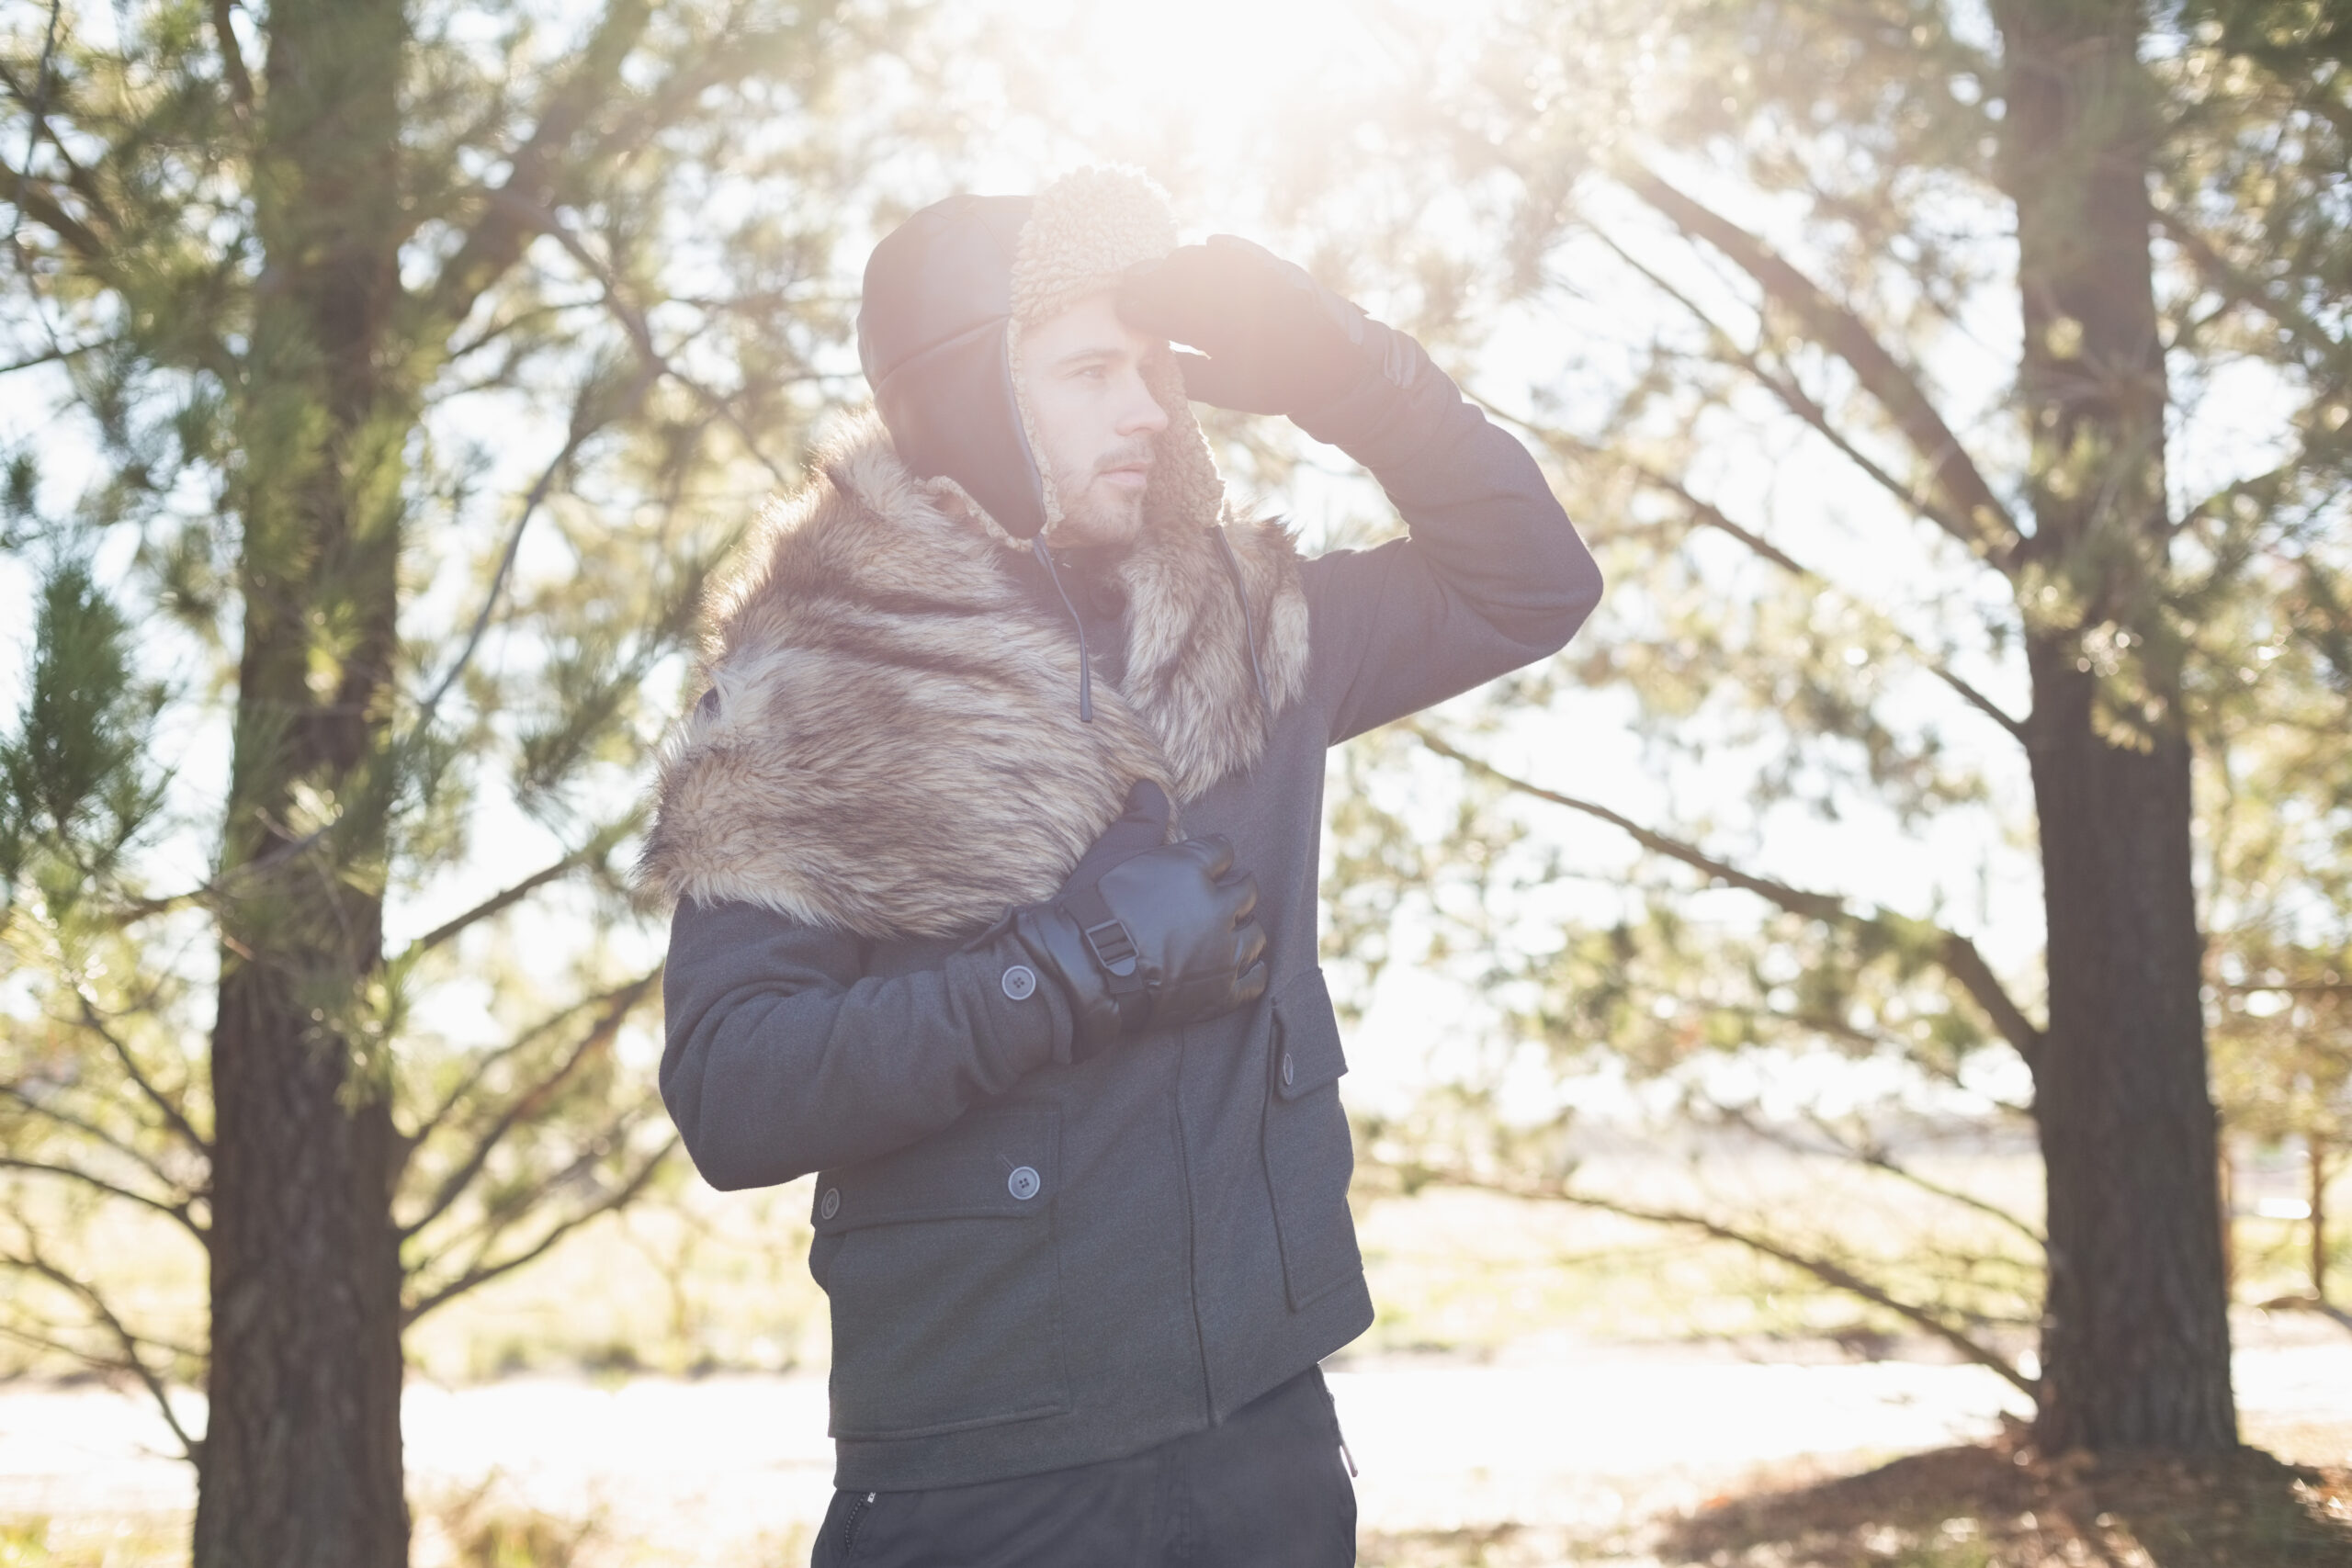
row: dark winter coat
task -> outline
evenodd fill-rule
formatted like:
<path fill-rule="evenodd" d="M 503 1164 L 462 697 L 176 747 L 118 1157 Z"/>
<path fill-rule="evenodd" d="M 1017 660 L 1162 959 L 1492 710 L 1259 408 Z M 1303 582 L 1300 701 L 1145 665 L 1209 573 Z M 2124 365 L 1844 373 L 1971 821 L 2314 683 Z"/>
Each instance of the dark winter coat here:
<path fill-rule="evenodd" d="M 828 463 L 717 630 L 712 689 L 667 765 L 648 871 L 676 897 L 662 1090 L 699 1170 L 721 1190 L 775 1184 L 816 1170 L 810 1269 L 832 1303 L 831 1406 L 840 1486 L 895 1490 L 1004 1478 L 1126 1455 L 1218 1421 L 1362 1334 L 1374 1315 L 1346 1200 L 1352 1158 L 1337 1083 L 1348 1066 L 1317 955 L 1317 880 L 1326 748 L 1559 649 L 1598 602 L 1599 574 L 1527 452 L 1468 405 L 1414 350 L 1419 373 L 1374 383 L 1313 427 L 1372 468 L 1409 525 L 1409 537 L 1297 562 L 1275 529 L 1233 527 L 1261 671 L 1250 671 L 1233 577 L 1206 529 L 1150 536 L 1117 581 L 1125 613 L 1094 627 L 1125 639 L 1096 662 L 1096 724 L 1076 721 L 1076 640 L 1066 618 L 1027 589 L 1005 545 L 910 479 L 876 438 Z M 1055 989 L 1012 974 L 1027 958 L 993 920 L 1006 906 L 1047 896 L 1139 776 L 1169 784 L 1186 835 L 1224 834 L 1258 881 L 1272 982 L 1258 1005 L 1069 1063 L 1069 1017 Z"/>

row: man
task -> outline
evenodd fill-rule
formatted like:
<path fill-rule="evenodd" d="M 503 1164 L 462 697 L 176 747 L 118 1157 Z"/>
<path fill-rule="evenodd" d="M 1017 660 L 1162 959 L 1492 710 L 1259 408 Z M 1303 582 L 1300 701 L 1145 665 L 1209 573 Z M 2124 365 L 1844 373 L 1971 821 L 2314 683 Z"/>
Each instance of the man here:
<path fill-rule="evenodd" d="M 1347 1064 L 1317 958 L 1316 876 L 1326 748 L 1558 649 L 1597 603 L 1599 573 L 1525 451 L 1471 408 L 1418 347 L 1246 241 L 1178 248 L 1164 200 L 1138 175 L 1087 170 L 1031 198 L 957 197 L 920 212 L 878 245 L 867 268 L 858 339 L 880 416 L 831 450 L 714 612 L 707 689 L 664 767 L 648 877 L 675 899 L 662 1093 L 703 1175 L 727 1190 L 817 1175 L 809 1267 L 831 1300 L 837 1493 L 812 1561 L 867 1564 L 1349 1563 L 1355 1505 L 1319 1363 L 1373 1319 L 1346 1200 L 1352 1155 L 1336 1085 Z M 1301 562 L 1279 526 L 1229 521 L 1191 397 L 1294 421 L 1369 467 L 1409 524 L 1410 538 Z"/>

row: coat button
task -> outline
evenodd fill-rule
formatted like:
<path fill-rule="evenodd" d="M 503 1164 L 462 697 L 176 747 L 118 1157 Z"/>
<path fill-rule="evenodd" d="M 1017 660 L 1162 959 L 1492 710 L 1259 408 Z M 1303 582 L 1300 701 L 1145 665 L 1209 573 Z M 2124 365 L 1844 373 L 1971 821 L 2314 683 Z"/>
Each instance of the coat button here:
<path fill-rule="evenodd" d="M 1295 1086 L 1295 1062 L 1291 1053 L 1285 1051 L 1282 1055 L 1280 1066 L 1282 1078 L 1285 1087 Z"/>
<path fill-rule="evenodd" d="M 1009 998 L 1015 1001 L 1026 1000 L 1035 992 L 1037 983 L 1036 975 L 1028 965 L 1015 964 L 1003 971 L 1001 982 L 1002 992 Z"/>
<path fill-rule="evenodd" d="M 1012 1197 L 1017 1201 L 1025 1201 L 1035 1197 L 1040 1190 L 1041 1179 L 1034 1168 L 1024 1165 L 1014 1168 L 1008 1177 L 1007 1187 Z"/>
<path fill-rule="evenodd" d="M 821 1197 L 820 1208 L 820 1219 L 830 1221 L 837 1215 L 841 1206 L 841 1195 L 837 1187 L 826 1190 Z"/>

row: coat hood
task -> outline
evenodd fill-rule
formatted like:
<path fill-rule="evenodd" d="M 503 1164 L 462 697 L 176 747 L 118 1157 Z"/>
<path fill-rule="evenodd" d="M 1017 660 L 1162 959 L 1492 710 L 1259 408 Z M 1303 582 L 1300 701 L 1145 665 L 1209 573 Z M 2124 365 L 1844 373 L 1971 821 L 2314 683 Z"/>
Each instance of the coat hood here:
<path fill-rule="evenodd" d="M 705 649 L 709 687 L 662 760 L 656 822 L 640 863 L 641 882 L 669 898 L 760 904 L 803 921 L 878 939 L 955 936 L 980 928 L 1011 906 L 1048 898 L 1140 779 L 1154 779 L 1180 804 L 1259 760 L 1277 714 L 1305 689 L 1308 615 L 1290 536 L 1273 523 L 1183 524 L 1164 513 L 1109 570 L 1126 598 L 1125 661 L 1118 681 L 1100 683 L 1091 723 L 1072 705 L 1081 656 L 1069 621 L 1022 586 L 1009 564 L 1024 548 L 968 508 L 960 482 L 913 472 L 877 422 L 866 420 L 820 458 L 802 492 L 772 507 L 740 580 L 713 598 Z"/>
<path fill-rule="evenodd" d="M 1062 513 L 1048 466 L 1040 463 L 1018 380 L 1018 344 L 1022 329 L 1049 320 L 1087 294 L 1114 288 L 1129 265 L 1167 255 L 1177 244 L 1174 220 L 1162 193 L 1139 173 L 1087 168 L 1056 181 L 1034 197 L 958 195 L 922 209 L 883 239 L 868 259 L 858 320 L 860 360 L 897 452 L 917 477 L 951 479 L 1001 531 L 1018 540 L 1051 534 Z M 1159 438 L 1145 502 L 1146 515 L 1204 525 L 1218 520 L 1223 487 L 1171 357 L 1161 355 L 1146 368 L 1147 382 L 1170 418 Z"/>

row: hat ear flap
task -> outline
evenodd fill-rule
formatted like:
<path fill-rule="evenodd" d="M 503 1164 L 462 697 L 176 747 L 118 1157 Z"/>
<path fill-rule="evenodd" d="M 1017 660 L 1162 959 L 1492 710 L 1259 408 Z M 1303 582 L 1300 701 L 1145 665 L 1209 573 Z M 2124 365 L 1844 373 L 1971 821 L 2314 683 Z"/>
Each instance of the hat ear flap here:
<path fill-rule="evenodd" d="M 1202 526 L 1218 522 L 1224 500 L 1224 484 L 1193 409 L 1184 369 L 1179 360 L 1197 357 L 1157 353 L 1145 362 L 1144 376 L 1148 387 L 1168 415 L 1168 425 L 1159 434 L 1147 494 L 1147 517 L 1159 526 Z"/>
<path fill-rule="evenodd" d="M 1028 455 L 1040 507 L 1038 528 L 1031 533 L 1015 533 L 1015 536 L 1026 539 L 1038 532 L 1049 533 L 1064 517 L 1050 458 L 1040 437 L 1022 370 L 1021 347 L 1022 324 L 1017 318 L 1008 323 L 1006 350 L 1011 397 L 1018 418 L 1021 439 Z"/>
<path fill-rule="evenodd" d="M 1036 536 L 1047 524 L 1039 464 L 1014 387 L 1010 288 L 1013 255 L 1032 207 L 1030 198 L 959 196 L 923 209 L 882 240 L 867 262 L 858 319 L 859 355 L 893 446 L 909 468 L 922 478 L 951 480 L 1006 534 L 1023 540 Z"/>

